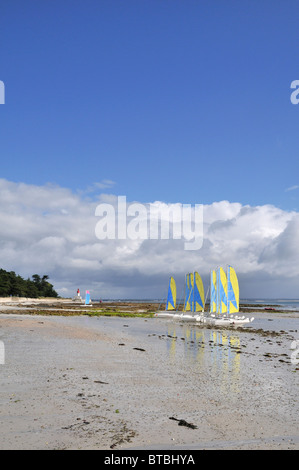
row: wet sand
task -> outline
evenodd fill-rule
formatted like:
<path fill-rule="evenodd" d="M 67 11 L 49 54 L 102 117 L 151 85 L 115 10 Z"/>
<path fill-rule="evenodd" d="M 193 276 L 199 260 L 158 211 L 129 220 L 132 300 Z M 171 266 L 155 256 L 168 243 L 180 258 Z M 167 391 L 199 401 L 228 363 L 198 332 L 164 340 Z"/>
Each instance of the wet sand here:
<path fill-rule="evenodd" d="M 29 315 L 27 309 L 17 313 L 0 314 L 0 340 L 5 344 L 5 365 L 0 365 L 1 383 L 0 399 L 1 421 L 0 449 L 191 449 L 299 449 L 299 421 L 298 390 L 299 364 L 292 364 L 290 344 L 299 339 L 298 326 L 298 314 L 289 313 L 286 318 L 276 312 L 255 312 L 256 320 L 250 328 L 231 330 L 199 327 L 156 318 L 115 318 L 81 316 Z M 194 426 L 179 425 L 183 422 Z"/>

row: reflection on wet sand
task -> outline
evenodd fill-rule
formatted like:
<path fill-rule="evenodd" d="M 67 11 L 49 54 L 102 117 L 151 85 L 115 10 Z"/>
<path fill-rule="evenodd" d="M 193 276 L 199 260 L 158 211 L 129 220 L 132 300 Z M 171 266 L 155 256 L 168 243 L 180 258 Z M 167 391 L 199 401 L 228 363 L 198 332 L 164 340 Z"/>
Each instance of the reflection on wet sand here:
<path fill-rule="evenodd" d="M 181 325 L 169 324 L 167 332 L 168 341 L 166 342 L 170 359 L 174 360 L 182 357 L 183 355 L 186 366 L 192 361 L 192 367 L 196 366 L 200 374 L 200 368 L 209 367 L 213 375 L 216 375 L 221 378 L 221 385 L 223 392 L 240 393 L 239 386 L 241 362 L 240 345 L 240 339 L 237 333 L 233 333 L 206 329 L 200 329 L 197 327 L 189 324 Z"/>

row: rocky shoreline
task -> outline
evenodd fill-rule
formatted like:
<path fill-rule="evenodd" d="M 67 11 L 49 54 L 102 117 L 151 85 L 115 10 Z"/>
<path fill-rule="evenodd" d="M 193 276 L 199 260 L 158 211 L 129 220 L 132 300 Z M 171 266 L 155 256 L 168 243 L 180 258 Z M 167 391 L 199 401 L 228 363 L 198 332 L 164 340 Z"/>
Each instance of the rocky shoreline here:
<path fill-rule="evenodd" d="M 0 299 L 0 312 L 13 313 L 19 314 L 23 313 L 35 315 L 37 314 L 44 315 L 63 315 L 67 316 L 84 314 L 89 315 L 107 315 L 138 316 L 153 316 L 160 306 L 157 302 L 119 301 L 100 301 L 92 302 L 92 306 L 85 306 L 83 302 L 69 299 L 54 299 L 50 298 L 44 299 L 8 298 Z M 276 313 L 288 314 L 291 312 L 282 308 L 278 305 L 272 304 L 253 304 L 240 303 L 240 313 L 253 314 L 257 312 L 272 311 Z M 178 306 L 178 311 L 183 311 L 183 306 Z M 206 304 L 206 312 L 209 308 L 209 304 Z M 297 313 L 293 311 L 290 313 Z"/>

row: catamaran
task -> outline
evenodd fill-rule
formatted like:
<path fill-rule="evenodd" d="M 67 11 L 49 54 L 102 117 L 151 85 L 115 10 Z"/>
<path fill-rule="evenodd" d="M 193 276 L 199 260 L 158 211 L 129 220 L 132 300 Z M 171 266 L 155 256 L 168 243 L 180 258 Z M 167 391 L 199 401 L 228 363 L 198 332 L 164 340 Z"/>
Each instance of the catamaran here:
<path fill-rule="evenodd" d="M 252 322 L 255 317 L 247 318 L 245 316 L 235 315 L 234 314 L 239 312 L 239 285 L 236 273 L 232 266 L 228 266 L 226 274 L 223 268 L 219 267 L 216 271 L 212 269 L 210 279 L 210 314 L 196 320 L 220 326 L 231 325 L 240 325 Z"/>
<path fill-rule="evenodd" d="M 176 283 L 174 278 L 170 277 L 167 297 L 165 309 L 164 311 L 160 311 L 156 312 L 155 316 L 167 318 L 172 318 L 180 313 L 176 309 L 177 300 L 176 295 Z"/>
<path fill-rule="evenodd" d="M 186 274 L 185 293 L 185 298 L 183 311 L 178 318 L 184 321 L 196 321 L 198 316 L 199 312 L 204 312 L 205 304 L 204 290 L 203 283 L 201 277 L 197 272 Z"/>
<path fill-rule="evenodd" d="M 211 271 L 210 282 L 210 311 L 205 313 L 205 300 L 203 282 L 198 272 L 186 274 L 185 297 L 183 312 L 176 311 L 176 287 L 174 279 L 171 277 L 170 279 L 165 311 L 157 312 L 154 316 L 187 321 L 203 323 L 220 326 L 233 325 L 237 326 L 252 322 L 254 318 L 245 318 L 245 316 L 233 315 L 239 312 L 239 286 L 236 272 L 232 266 L 227 267 L 227 275 L 222 267 Z"/>
<path fill-rule="evenodd" d="M 87 290 L 86 289 L 86 293 L 84 306 L 92 306 L 90 296 L 90 292 Z"/>
<path fill-rule="evenodd" d="M 186 274 L 185 297 L 183 311 L 177 311 L 176 294 L 176 284 L 174 278 L 170 277 L 165 310 L 156 312 L 155 316 L 160 317 L 176 319 L 188 321 L 195 321 L 198 312 L 203 312 L 205 304 L 203 283 L 199 274 L 197 272 L 193 273 Z"/>

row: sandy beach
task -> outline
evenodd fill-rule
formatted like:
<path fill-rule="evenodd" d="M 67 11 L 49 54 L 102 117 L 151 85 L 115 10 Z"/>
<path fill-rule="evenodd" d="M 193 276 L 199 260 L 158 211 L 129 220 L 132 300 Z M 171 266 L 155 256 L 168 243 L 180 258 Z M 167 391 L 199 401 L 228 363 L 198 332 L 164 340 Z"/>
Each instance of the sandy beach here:
<path fill-rule="evenodd" d="M 1 449 L 165 449 L 299 449 L 299 410 L 298 389 L 299 365 L 291 361 L 291 342 L 299 339 L 298 326 L 299 314 L 294 312 L 254 311 L 255 321 L 247 328 L 236 329 L 206 328 L 190 324 L 149 317 L 111 317 L 82 315 L 75 311 L 60 313 L 51 309 L 70 309 L 67 305 L 45 303 L 44 314 L 41 314 L 41 306 L 26 302 L 0 304 L 0 339 L 5 347 L 5 363 L 0 365 L 1 381 L 0 403 L 1 415 Z M 136 305 L 135 311 L 150 312 L 154 307 Z M 117 304 L 108 308 L 129 311 L 128 305 Z"/>

